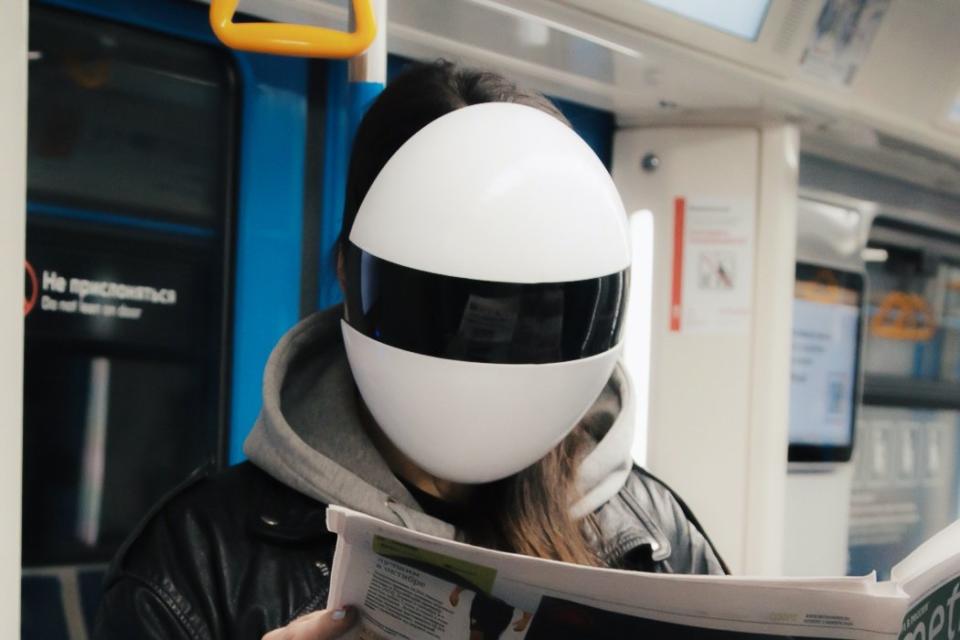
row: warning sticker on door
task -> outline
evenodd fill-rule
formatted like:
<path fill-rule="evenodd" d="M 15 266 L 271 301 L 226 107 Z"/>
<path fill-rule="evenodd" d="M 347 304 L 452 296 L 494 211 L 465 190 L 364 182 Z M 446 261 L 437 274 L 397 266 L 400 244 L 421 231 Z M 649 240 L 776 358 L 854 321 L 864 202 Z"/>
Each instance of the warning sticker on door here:
<path fill-rule="evenodd" d="M 752 307 L 755 222 L 755 210 L 750 202 L 694 200 L 678 197 L 674 203 L 674 233 L 672 290 L 670 328 L 673 332 L 714 334 L 743 334 L 749 332 Z"/>

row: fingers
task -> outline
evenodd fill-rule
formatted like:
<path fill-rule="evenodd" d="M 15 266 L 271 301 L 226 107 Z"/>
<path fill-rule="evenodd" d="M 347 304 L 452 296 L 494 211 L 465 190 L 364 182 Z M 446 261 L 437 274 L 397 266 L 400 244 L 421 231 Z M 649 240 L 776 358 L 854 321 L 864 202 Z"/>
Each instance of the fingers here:
<path fill-rule="evenodd" d="M 520 632 L 524 631 L 527 627 L 532 617 L 531 613 L 524 611 L 522 614 L 521 618 L 514 627 L 515 632 Z"/>
<path fill-rule="evenodd" d="M 317 611 L 297 619 L 286 626 L 270 632 L 264 636 L 262 640 L 330 640 L 341 637 L 355 622 L 357 617 L 355 610 L 351 607 L 345 607 L 340 609 Z"/>

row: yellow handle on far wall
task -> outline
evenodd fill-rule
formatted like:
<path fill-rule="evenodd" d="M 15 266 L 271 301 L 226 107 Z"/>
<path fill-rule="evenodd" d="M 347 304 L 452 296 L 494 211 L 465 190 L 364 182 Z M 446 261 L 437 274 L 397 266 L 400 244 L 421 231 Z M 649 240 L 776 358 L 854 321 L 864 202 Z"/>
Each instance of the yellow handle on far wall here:
<path fill-rule="evenodd" d="M 352 0 L 355 30 L 349 33 L 321 27 L 291 24 L 255 22 L 245 23 L 234 23 L 233 19 L 239 0 L 211 0 L 210 13 L 210 23 L 215 34 L 225 45 L 238 50 L 289 56 L 345 59 L 356 56 L 364 52 L 374 40 L 377 29 L 371 0 Z"/>
<path fill-rule="evenodd" d="M 871 334 L 878 337 L 895 340 L 922 342 L 931 340 L 935 335 L 936 326 L 934 316 L 930 306 L 924 298 L 917 294 L 898 291 L 891 291 L 885 295 L 870 323 Z"/>

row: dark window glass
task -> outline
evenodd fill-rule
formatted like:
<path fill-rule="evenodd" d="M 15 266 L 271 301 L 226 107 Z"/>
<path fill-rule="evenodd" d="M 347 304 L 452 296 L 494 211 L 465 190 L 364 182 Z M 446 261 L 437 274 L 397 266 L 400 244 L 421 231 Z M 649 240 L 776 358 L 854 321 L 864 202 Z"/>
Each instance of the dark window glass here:
<path fill-rule="evenodd" d="M 229 71 L 222 57 L 201 46 L 71 13 L 37 9 L 31 12 L 30 40 L 29 113 L 30 120 L 28 186 L 30 198 L 128 214 L 150 215 L 187 223 L 215 225 L 222 208 L 225 180 L 222 130 L 230 98 L 224 88 Z"/>
<path fill-rule="evenodd" d="M 26 299 L 33 303 L 26 316 L 24 425 L 23 564 L 29 567 L 106 561 L 158 499 L 207 460 L 222 462 L 226 398 L 226 353 L 230 283 L 229 258 L 235 111 L 238 103 L 229 57 L 220 50 L 71 13 L 34 6 L 31 13 L 31 61 Z"/>

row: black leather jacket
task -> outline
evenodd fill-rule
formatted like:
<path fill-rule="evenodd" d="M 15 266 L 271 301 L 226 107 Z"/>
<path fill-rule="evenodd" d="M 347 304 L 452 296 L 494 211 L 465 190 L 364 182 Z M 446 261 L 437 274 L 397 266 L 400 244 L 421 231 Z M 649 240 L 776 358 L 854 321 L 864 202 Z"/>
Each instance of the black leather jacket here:
<path fill-rule="evenodd" d="M 201 470 L 170 494 L 147 518 L 119 551 L 108 574 L 94 634 L 95 640 L 132 639 L 260 639 L 263 634 L 326 604 L 335 538 L 325 528 L 325 506 L 283 485 L 248 462 L 217 473 Z M 725 566 L 685 505 L 661 482 L 640 469 L 634 470 L 622 490 L 596 512 L 604 539 L 593 541 L 610 566 L 646 571 L 681 573 L 723 573 Z"/>

